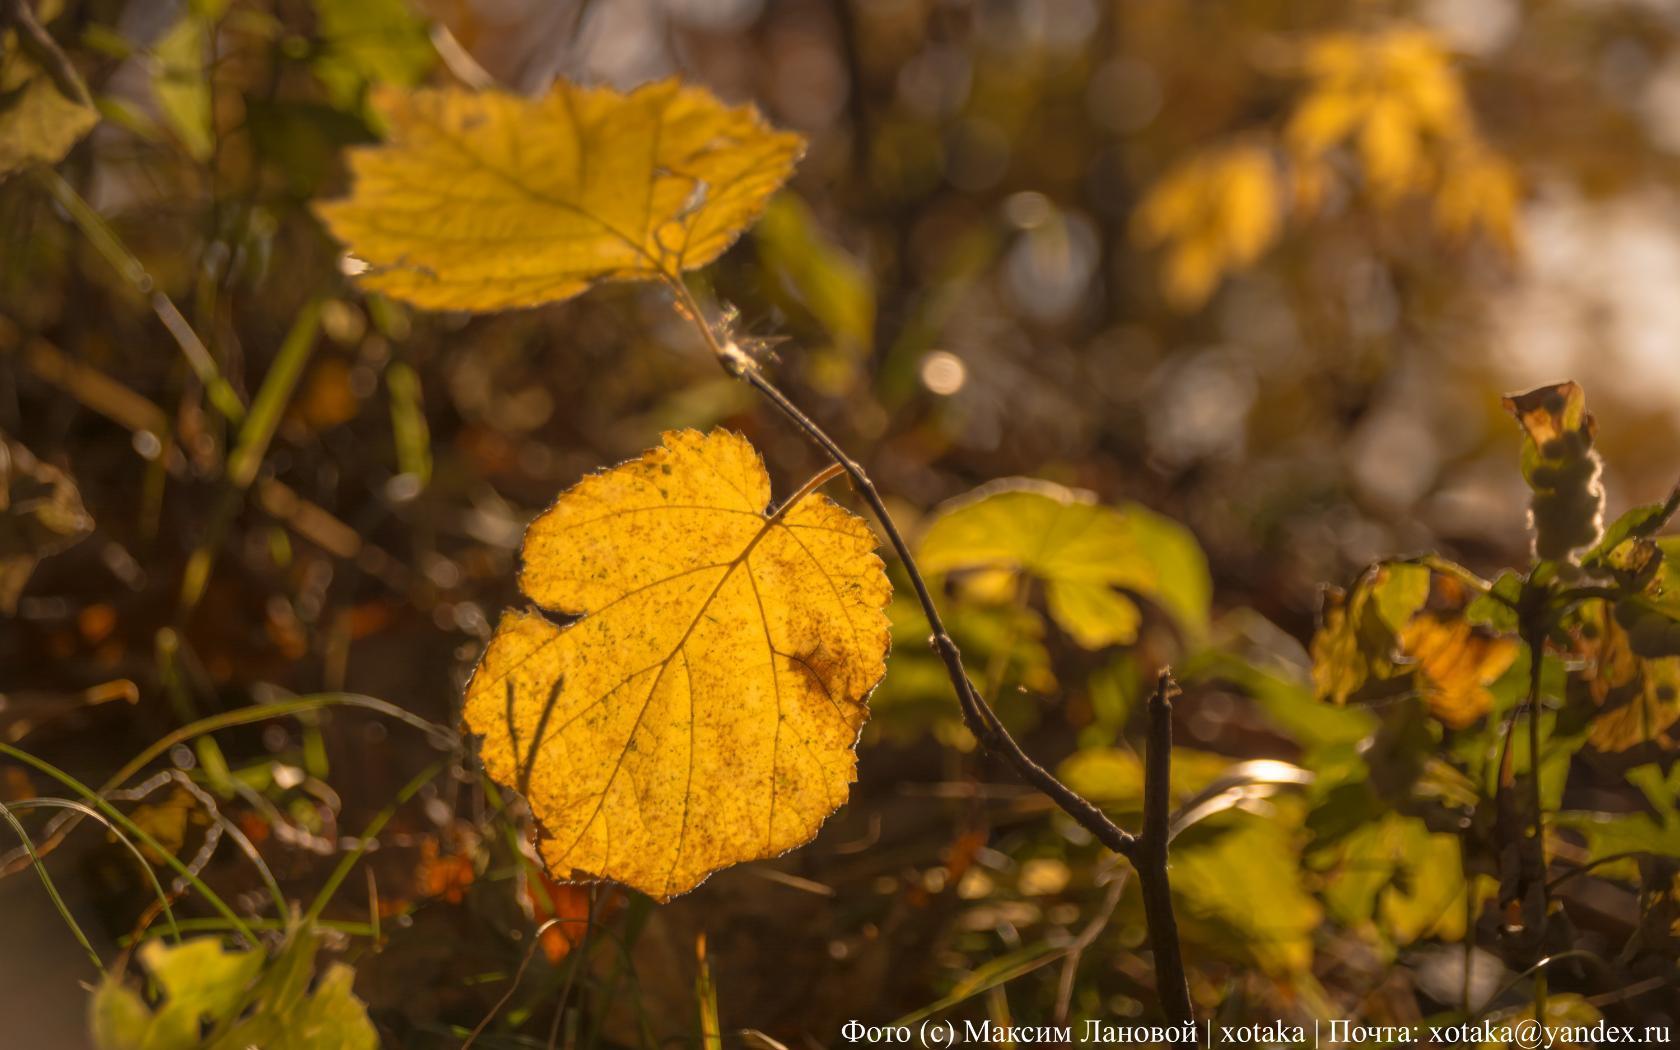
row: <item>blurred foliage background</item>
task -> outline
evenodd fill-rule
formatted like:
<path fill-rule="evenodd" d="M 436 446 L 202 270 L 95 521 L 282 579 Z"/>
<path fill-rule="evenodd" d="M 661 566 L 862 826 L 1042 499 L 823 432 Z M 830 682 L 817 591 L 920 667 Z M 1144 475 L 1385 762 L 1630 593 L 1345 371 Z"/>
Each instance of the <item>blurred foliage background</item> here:
<path fill-rule="evenodd" d="M 308 203 L 343 190 L 342 148 L 378 138 L 369 93 L 434 81 L 538 92 L 556 76 L 628 85 L 675 73 L 811 138 L 793 187 L 707 278 L 788 390 L 870 470 L 939 573 L 964 652 L 1032 753 L 1122 815 L 1137 812 L 1134 709 L 1158 664 L 1181 667 L 1179 800 L 1204 805 L 1173 868 L 1198 1004 L 1220 1019 L 1359 1017 L 1380 1024 L 1515 1009 L 1531 990 L 1458 833 L 1406 808 L 1413 796 L 1454 789 L 1359 750 L 1377 716 L 1314 701 L 1307 652 L 1321 590 L 1385 555 L 1440 549 L 1487 577 L 1529 557 L 1519 440 L 1498 395 L 1572 375 L 1589 389 L 1613 512 L 1663 496 L 1679 472 L 1680 391 L 1671 345 L 1680 327 L 1680 11 L 1660 0 L 1229 0 L 613 0 L 364 0 L 65 1 L 36 8 L 90 90 L 100 120 L 59 164 L 24 171 L 11 124 L 0 191 L 0 428 L 8 439 L 0 723 L 6 738 L 95 784 L 150 742 L 193 720 L 294 694 L 355 691 L 453 726 L 463 683 L 513 586 L 522 525 L 580 474 L 640 452 L 666 427 L 731 425 L 753 438 L 783 491 L 821 467 L 820 455 L 722 373 L 658 288 L 610 285 L 570 304 L 490 317 L 428 316 L 358 292 Z M 807 850 L 726 873 L 671 906 L 545 883 L 520 850 L 519 817 L 457 763 L 408 800 L 325 912 L 386 1046 L 455 1046 L 509 989 L 537 921 L 594 912 L 592 948 L 556 927 L 480 1044 L 636 1045 L 699 1037 L 710 994 L 732 1041 L 747 1027 L 790 1046 L 833 1043 L 842 1020 L 887 1021 L 936 1007 L 997 1019 L 1150 1018 L 1155 1007 L 1136 889 L 1078 831 L 972 750 L 914 607 L 903 603 L 852 801 Z M 440 754 L 423 735 L 364 711 L 339 711 L 185 742 L 166 757 L 252 840 L 288 897 L 309 900 L 360 828 Z M 1596 959 L 1556 977 L 1564 1013 L 1674 1023 L 1673 847 L 1633 873 L 1569 880 L 1573 944 Z M 0 1007 L 31 1046 L 80 1046 L 86 965 L 28 877 L 0 882 L 10 935 L 0 953 Z M 1636 843 L 1675 833 L 1674 776 L 1661 734 L 1631 753 L 1562 769 L 1575 807 L 1631 820 Z M 261 881 L 179 780 L 163 778 L 126 805 L 241 909 L 262 910 Z M 109 955 L 142 918 L 150 893 L 102 831 L 81 829 L 50 864 Z M 982 505 L 1005 536 L 1038 513 L 1102 518 L 1129 543 L 1076 559 L 1084 592 L 1031 551 L 980 559 L 956 536 Z M 1338 830 L 1326 783 L 1357 761 L 1389 800 L 1380 818 Z M 0 74 L 0 126 L 43 85 L 12 35 Z M 4 797 L 28 799 L 48 784 L 8 763 Z M 703 932 L 707 975 L 697 1008 L 695 936 Z M 1427 766 L 1440 732 L 1404 752 Z"/>

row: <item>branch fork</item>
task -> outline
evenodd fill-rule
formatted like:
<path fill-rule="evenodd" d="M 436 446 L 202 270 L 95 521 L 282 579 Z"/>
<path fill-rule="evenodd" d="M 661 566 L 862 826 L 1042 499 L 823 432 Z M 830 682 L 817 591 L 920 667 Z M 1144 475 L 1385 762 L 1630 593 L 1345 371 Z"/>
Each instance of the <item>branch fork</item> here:
<path fill-rule="evenodd" d="M 1011 735 L 965 671 L 959 648 L 947 631 L 930 590 L 909 547 L 868 474 L 840 445 L 766 377 L 758 361 L 728 338 L 721 339 L 694 296 L 679 277 L 667 280 L 680 311 L 692 321 L 725 372 L 751 386 L 822 450 L 847 477 L 872 512 L 902 564 L 932 631 L 929 643 L 945 665 L 966 726 L 986 750 L 1005 759 L 1023 780 L 1037 789 L 1108 849 L 1125 857 L 1136 868 L 1144 898 L 1147 928 L 1156 970 L 1157 991 L 1168 1020 L 1193 1032 L 1194 1014 L 1185 975 L 1167 873 L 1172 699 L 1181 694 L 1168 669 L 1161 669 L 1150 704 L 1142 834 L 1135 835 L 1119 827 L 1101 810 L 1031 758 Z"/>

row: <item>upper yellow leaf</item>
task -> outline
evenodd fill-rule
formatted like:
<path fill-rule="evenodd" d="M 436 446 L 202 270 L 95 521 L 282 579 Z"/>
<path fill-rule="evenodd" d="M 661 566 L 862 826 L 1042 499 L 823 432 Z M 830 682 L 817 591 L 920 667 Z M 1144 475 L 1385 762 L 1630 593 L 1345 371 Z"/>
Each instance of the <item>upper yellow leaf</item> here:
<path fill-rule="evenodd" d="M 756 450 L 737 434 L 668 431 L 661 447 L 571 487 L 526 532 L 521 589 L 539 608 L 582 617 L 562 627 L 539 611 L 506 613 L 468 688 L 464 716 L 469 729 L 483 737 L 482 759 L 492 778 L 523 790 L 546 834 L 540 852 L 557 877 L 607 876 L 662 899 L 689 890 L 722 866 L 777 854 L 807 841 L 844 800 L 855 769 L 854 743 L 867 714 L 866 697 L 883 675 L 890 630 L 883 609 L 891 593 L 868 525 L 825 497 L 805 492 L 769 516 L 770 482 Z"/>
<path fill-rule="evenodd" d="M 490 311 L 566 299 L 602 280 L 671 278 L 718 257 L 752 221 L 791 172 L 805 145 L 800 135 L 772 130 L 752 106 L 726 107 L 708 92 L 667 79 L 624 92 L 560 82 L 542 99 L 464 90 L 380 91 L 374 103 L 390 129 L 387 144 L 351 150 L 352 195 L 316 206 L 332 233 L 369 267 L 360 280 L 367 287 L 427 308 Z"/>

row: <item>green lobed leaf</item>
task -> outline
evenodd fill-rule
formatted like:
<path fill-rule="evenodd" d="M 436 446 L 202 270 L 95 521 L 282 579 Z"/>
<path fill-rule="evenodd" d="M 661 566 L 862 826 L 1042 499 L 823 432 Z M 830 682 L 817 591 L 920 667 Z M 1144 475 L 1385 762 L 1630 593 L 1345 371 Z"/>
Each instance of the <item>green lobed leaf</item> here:
<path fill-rule="evenodd" d="M 1205 557 L 1192 535 L 1179 524 L 1136 505 L 1113 508 L 1097 504 L 1092 494 L 1030 479 L 1010 479 L 987 485 L 942 507 L 918 545 L 918 559 L 924 571 L 935 574 L 967 570 L 1004 569 L 1028 573 L 1044 582 L 1051 616 L 1081 647 L 1092 648 L 1135 642 L 1140 616 L 1130 595 L 1140 596 L 1160 607 L 1191 642 L 1207 634 L 1212 590 Z"/>

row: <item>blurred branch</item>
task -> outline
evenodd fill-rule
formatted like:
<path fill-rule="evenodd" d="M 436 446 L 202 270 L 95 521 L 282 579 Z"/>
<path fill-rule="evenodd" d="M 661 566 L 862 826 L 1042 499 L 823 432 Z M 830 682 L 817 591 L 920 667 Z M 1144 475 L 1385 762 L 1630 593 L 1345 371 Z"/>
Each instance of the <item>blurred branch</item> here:
<path fill-rule="evenodd" d="M 85 83 L 61 48 L 53 40 L 25 0 L 0 0 L 0 31 L 16 27 L 18 48 L 46 72 L 60 93 L 69 99 L 91 107 L 93 102 Z"/>
<path fill-rule="evenodd" d="M 1138 872 L 1144 902 L 1146 923 L 1156 972 L 1157 993 L 1169 1021 L 1176 1026 L 1183 1024 L 1191 1038 L 1179 1042 L 1194 1047 L 1194 1012 L 1189 995 L 1167 871 L 1168 845 L 1172 834 L 1169 807 L 1172 734 L 1172 698 L 1181 694 L 1168 669 L 1159 672 L 1156 688 L 1148 704 L 1148 729 L 1143 806 L 1143 824 L 1138 849 L 1131 859 Z"/>
<path fill-rule="evenodd" d="M 150 274 L 93 207 L 54 170 L 43 168 L 35 171 L 37 178 L 94 246 L 130 285 L 144 297 L 179 346 L 189 365 L 205 389 L 213 406 L 230 422 L 239 423 L 245 414 L 245 407 L 238 394 L 222 375 L 208 349 L 169 297 L 157 288 Z"/>

